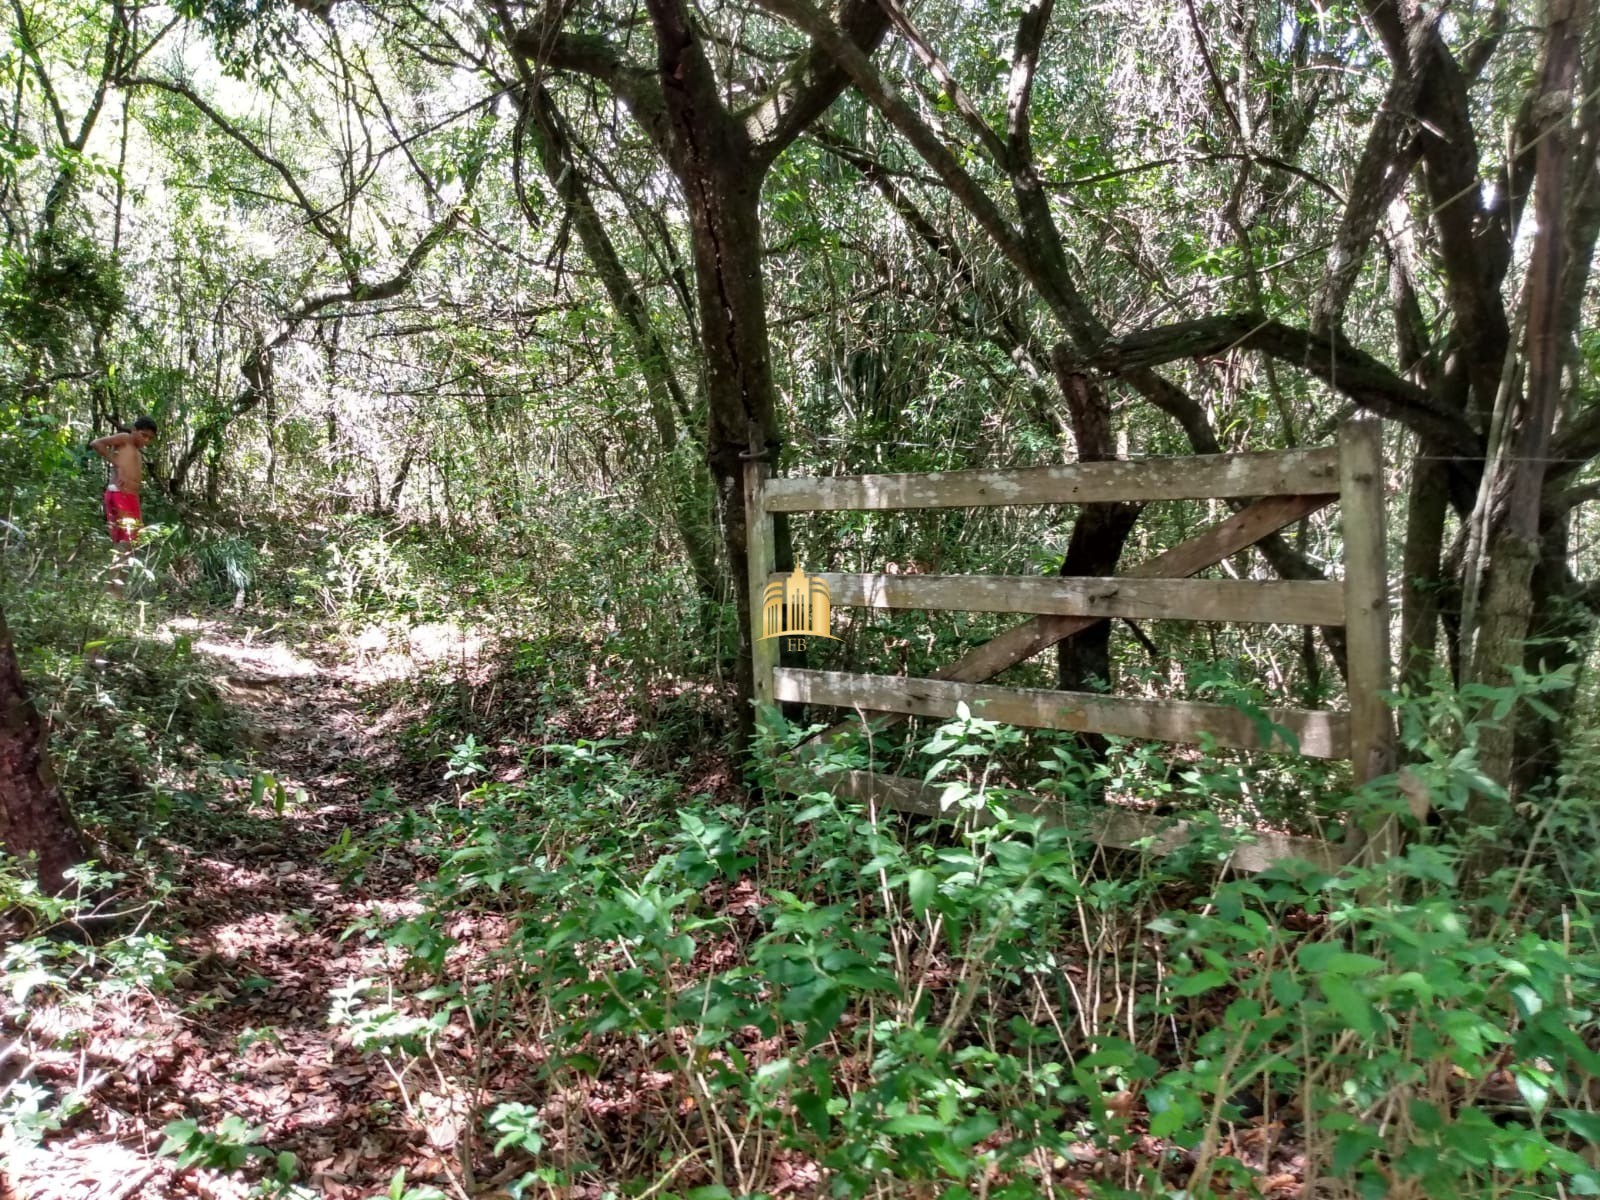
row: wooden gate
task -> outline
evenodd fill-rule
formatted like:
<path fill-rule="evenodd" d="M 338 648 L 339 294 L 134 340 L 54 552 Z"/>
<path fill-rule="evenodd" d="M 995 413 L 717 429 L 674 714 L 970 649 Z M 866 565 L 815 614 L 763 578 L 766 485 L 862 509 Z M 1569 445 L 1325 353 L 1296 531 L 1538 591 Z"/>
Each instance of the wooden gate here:
<path fill-rule="evenodd" d="M 753 642 L 755 698 L 759 704 L 794 702 L 854 709 L 857 715 L 824 732 L 823 739 L 870 716 L 883 724 L 912 716 L 953 718 L 963 701 L 978 716 L 1012 725 L 1184 743 L 1209 735 L 1218 746 L 1352 761 L 1357 787 L 1391 769 L 1391 723 L 1382 694 L 1390 685 L 1380 425 L 1365 419 L 1344 424 L 1336 447 L 1011 469 L 819 478 L 770 478 L 765 463 L 749 462 L 745 482 L 754 637 L 761 639 L 762 597 L 785 577 L 773 571 L 773 515 L 787 513 L 1177 500 L 1253 500 L 1230 517 L 1119 576 L 1102 578 L 817 573 L 827 583 L 834 606 L 1025 613 L 1032 616 L 927 678 L 781 668 L 776 637 Z M 1100 621 L 1118 617 L 1343 626 L 1346 641 L 1348 711 L 1268 708 L 1272 730 L 1229 705 L 987 685 L 985 680 Z M 1344 572 L 1340 581 L 1235 581 L 1191 577 L 1297 520 L 1337 501 L 1343 510 Z M 1372 837 L 1352 824 L 1341 848 L 1321 840 L 1263 832 L 1236 854 L 1233 866 L 1254 870 L 1291 855 L 1333 866 L 1367 845 L 1374 854 L 1392 848 L 1393 826 Z M 910 778 L 847 771 L 828 780 L 834 792 L 908 812 L 938 813 L 940 789 Z M 1186 823 L 1107 805 L 1092 834 L 1101 845 L 1169 849 L 1187 839 Z M 798 772 L 791 787 L 815 790 L 816 776 Z"/>

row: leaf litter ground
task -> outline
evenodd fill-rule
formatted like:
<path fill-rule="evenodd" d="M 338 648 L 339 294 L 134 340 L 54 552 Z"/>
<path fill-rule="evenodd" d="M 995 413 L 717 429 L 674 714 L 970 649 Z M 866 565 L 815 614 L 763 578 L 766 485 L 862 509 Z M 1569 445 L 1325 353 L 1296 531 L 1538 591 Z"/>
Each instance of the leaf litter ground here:
<path fill-rule="evenodd" d="M 220 689 L 257 732 L 256 762 L 284 791 L 281 815 L 256 807 L 249 820 L 229 820 L 216 830 L 196 824 L 187 844 L 166 844 L 177 883 L 173 900 L 155 922 L 172 935 L 181 966 L 172 991 L 118 995 L 86 1009 L 29 1013 L 34 1031 L 67 1048 L 34 1054 L 33 1077 L 59 1093 L 83 1086 L 90 1103 L 60 1132 L 6 1163 L 0 1195 L 27 1200 L 135 1200 L 139 1197 L 233 1197 L 247 1194 L 251 1174 L 177 1168 L 174 1158 L 158 1154 L 166 1124 L 189 1117 L 206 1129 L 232 1114 L 259 1129 L 255 1142 L 295 1156 L 301 1185 L 335 1199 L 384 1192 L 401 1168 L 411 1181 L 459 1182 L 462 1173 L 449 1162 L 467 1117 L 463 1100 L 421 1080 L 415 1094 L 328 1022 L 329 997 L 339 986 L 385 974 L 382 952 L 341 936 L 356 921 L 375 912 L 391 919 L 417 911 L 418 866 L 401 855 L 372 859 L 352 886 L 341 886 L 340 869 L 322 858 L 348 828 L 353 841 L 386 817 L 362 809 L 376 782 L 410 792 L 393 748 L 361 707 L 360 690 L 375 680 L 374 663 L 306 659 L 282 643 L 263 642 L 215 625 L 186 630 L 198 651 L 218 661 Z M 445 1031 L 440 1054 L 450 1055 L 458 1032 Z M 7 1037 L 15 1033 L 17 1013 L 6 1013 Z"/>
<path fill-rule="evenodd" d="M 387 1194 L 402 1170 L 406 1186 L 429 1184 L 461 1200 L 498 1194 L 527 1164 L 475 1176 L 494 1160 L 480 1134 L 482 1102 L 496 1096 L 536 1094 L 534 1057 L 478 1062 L 469 1031 L 456 1022 L 442 1029 L 425 1074 L 356 1047 L 327 1017 L 338 988 L 399 973 L 399 959 L 348 931 L 365 918 L 391 925 L 422 910 L 418 889 L 433 866 L 393 848 L 365 860 L 353 876 L 328 851 L 361 842 L 394 814 L 365 804 L 376 788 L 392 788 L 402 805 L 438 797 L 437 771 L 423 776 L 396 753 L 394 731 L 408 714 L 398 705 L 376 714 L 366 702 L 372 696 L 406 697 L 405 678 L 419 666 L 446 662 L 465 675 L 484 643 L 450 628 L 431 629 L 399 651 L 355 638 L 352 656 L 307 658 L 288 644 L 225 625 L 187 622 L 174 629 L 216 663 L 219 688 L 254 732 L 254 764 L 272 785 L 258 789 L 247 814 L 193 825 L 164 846 L 177 887 L 156 923 L 172 937 L 181 964 L 170 990 L 98 997 L 92 1006 L 31 1012 L 35 1041 L 62 1047 L 34 1053 L 33 1076 L 59 1094 L 81 1088 L 89 1103 L 58 1132 L 4 1164 L 0 1200 L 244 1200 L 283 1155 L 293 1155 L 296 1186 L 335 1200 Z M 264 1152 L 237 1172 L 188 1165 L 160 1152 L 167 1126 L 186 1120 L 207 1131 L 232 1116 Z M 637 1062 L 596 1082 L 585 1109 L 615 1108 L 618 1137 L 642 1114 L 671 1100 L 672 1080 Z M 1257 1162 L 1263 1196 L 1298 1196 L 1302 1162 L 1278 1129 L 1240 1130 L 1239 1156 Z M 824 1182 L 815 1164 L 783 1154 L 774 1164 L 773 1194 L 814 1195 Z M 505 934 L 487 916 L 452 925 L 457 963 L 487 950 Z M 1094 1148 L 1085 1145 L 1085 1160 L 1060 1166 L 1059 1195 L 1086 1195 Z M 728 786 L 725 768 L 707 775 L 702 762 L 690 774 Z M 1166 1146 L 1142 1138 L 1141 1156 L 1160 1159 Z M 20 1013 L 4 1011 L 6 1037 L 15 1035 Z M 743 949 L 730 943 L 719 952 L 738 958 Z M 1246 1146 L 1253 1134 L 1270 1144 Z"/>

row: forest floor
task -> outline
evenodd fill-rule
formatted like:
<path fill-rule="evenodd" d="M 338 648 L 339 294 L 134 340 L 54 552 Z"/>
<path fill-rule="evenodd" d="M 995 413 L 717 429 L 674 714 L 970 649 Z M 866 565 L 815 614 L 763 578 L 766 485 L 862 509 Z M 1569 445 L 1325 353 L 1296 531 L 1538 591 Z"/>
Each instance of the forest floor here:
<path fill-rule="evenodd" d="M 496 1103 L 539 1097 L 543 1029 L 514 1016 L 517 1037 L 495 1041 L 463 1019 L 433 1025 L 420 1053 L 394 1053 L 357 1044 L 341 1010 L 384 1007 L 403 1025 L 436 979 L 408 977 L 407 920 L 442 910 L 452 981 L 463 989 L 488 978 L 507 933 L 494 914 L 463 912 L 437 896 L 445 843 L 395 833 L 412 816 L 474 801 L 446 771 L 449 741 L 427 705 L 441 696 L 501 735 L 476 748 L 491 780 L 537 783 L 539 740 L 625 736 L 639 716 L 592 677 L 567 708 L 530 717 L 524 692 L 541 690 L 537 673 L 506 689 L 493 640 L 456 625 L 421 625 L 391 639 L 375 628 L 326 638 L 325 631 L 250 623 L 246 614 L 217 613 L 151 627 L 153 641 L 185 639 L 240 735 L 225 796 L 196 797 L 192 814 L 166 820 L 136 855 L 126 840 L 107 857 L 129 873 L 121 943 L 140 927 L 155 938 L 149 968 L 98 964 L 69 986 L 35 991 L 25 1011 L 0 988 L 0 1093 L 24 1071 L 53 1098 L 82 1097 L 58 1128 L 0 1161 L 0 1200 L 508 1200 L 530 1161 L 517 1146 L 503 1160 L 484 1125 Z M 632 1146 L 638 1111 L 679 1115 L 672 1076 L 634 1053 L 628 1035 L 596 1040 L 595 1088 L 560 1099 L 594 1119 L 580 1128 L 612 1149 Z M 1041 1168 L 1059 1196 L 1090 1194 L 1090 1182 L 1159 1171 L 1180 1182 L 1194 1167 L 1194 1153 L 1163 1136 L 1135 1134 L 1111 1157 L 1087 1136 Z M 1310 1153 L 1298 1135 L 1263 1111 L 1225 1129 L 1216 1144 L 1254 1177 L 1250 1194 L 1276 1198 L 1302 1195 Z M 709 977 L 735 968 L 755 934 L 760 900 L 749 877 L 704 889 L 710 912 L 729 919 L 692 957 Z M 688 794 L 734 799 L 727 762 L 704 744 L 669 769 Z M 772 1156 L 768 1195 L 815 1195 L 825 1181 L 819 1163 L 786 1149 Z M 1139 904 L 1187 905 L 1193 889 L 1184 881 L 1181 894 L 1110 901 L 1100 938 L 1143 927 Z M 917 985 L 953 997 L 958 971 L 930 946 Z M 1104 1094 L 1099 1123 L 1147 1125 L 1132 1091 Z M 664 1191 L 678 1169 L 643 1159 L 615 1178 L 649 1182 L 647 1195 Z M 839 1075 L 861 1082 L 874 1068 L 867 1056 L 840 1050 Z M 590 1181 L 550 1191 L 585 1200 L 617 1195 Z M 1186 1009 L 1200 1029 L 1225 1017 L 1195 1001 Z M 1063 970 L 1093 995 L 1082 962 Z M 1092 1009 L 1121 1021 L 1121 982 L 1115 1002 Z M 729 1194 L 686 1179 L 687 1195 Z M 935 1195 L 925 1181 L 909 1183 L 904 1195 Z M 746 1045 L 752 1062 L 763 1054 L 758 1036 Z"/>
<path fill-rule="evenodd" d="M 492 1098 L 527 1094 L 536 1063 L 516 1055 L 482 1053 L 462 1023 L 444 1024 L 422 1058 L 392 1056 L 354 1045 L 349 1025 L 331 1019 L 344 997 L 373 985 L 398 996 L 407 955 L 381 934 L 424 912 L 425 888 L 439 865 L 381 831 L 398 815 L 457 797 L 443 766 L 404 753 L 402 732 L 425 716 L 423 679 L 445 672 L 465 694 L 494 694 L 492 645 L 469 630 L 446 624 L 420 626 L 393 640 L 372 629 L 327 641 L 320 631 L 251 627 L 243 614 L 178 619 L 150 631 L 157 639 L 186 638 L 244 734 L 238 774 L 224 803 L 168 825 L 147 854 L 172 890 L 133 920 L 171 945 L 159 986 L 119 986 L 117 970 L 103 972 L 112 986 L 77 986 L 26 1013 L 31 1044 L 25 1068 L 56 1097 L 77 1094 L 84 1102 L 62 1127 L 0 1164 L 0 1200 L 254 1200 L 258 1198 L 510 1200 L 504 1186 L 526 1170 L 526 1161 L 485 1177 L 483 1163 L 498 1164 L 482 1130 Z M 1296 1195 L 1300 1173 L 1291 1144 L 1259 1147 L 1265 1196 Z M 622 711 L 592 694 L 582 711 L 562 714 L 563 733 L 576 737 L 628 726 Z M 676 765 L 693 789 L 725 796 L 731 785 L 726 763 L 702 753 Z M 451 924 L 455 958 L 489 960 L 493 931 L 466 921 Z M 773 1194 L 813 1192 L 817 1175 L 784 1168 L 787 1182 Z M 19 1013 L 0 996 L 0 1033 L 16 1033 Z M 509 779 L 520 769 L 490 747 L 489 770 Z M 0 1049 L 0 1084 L 17 1074 Z M 620 1109 L 638 1101 L 616 1094 L 604 1102 Z M 136 896 L 150 881 L 132 876 L 129 891 Z M 571 1194 L 601 1200 L 598 1186 Z"/>
<path fill-rule="evenodd" d="M 252 1200 L 258 1198 L 510 1200 L 504 1186 L 526 1170 L 526 1161 L 486 1175 L 499 1161 L 485 1141 L 483 1117 L 493 1098 L 527 1094 L 536 1063 L 518 1054 L 485 1053 L 462 1023 L 444 1024 L 421 1058 L 360 1049 L 333 1015 L 344 997 L 372 985 L 398 996 L 406 953 L 379 935 L 420 914 L 438 861 L 412 856 L 405 840 L 381 832 L 398 815 L 457 797 L 442 764 L 404 754 L 402 732 L 424 716 L 422 679 L 445 670 L 466 694 L 483 687 L 493 654 L 485 639 L 452 625 L 422 626 L 395 642 L 370 631 L 329 642 L 307 631 L 251 628 L 240 615 L 213 616 L 152 629 L 157 638 L 187 638 L 244 733 L 240 772 L 223 804 L 166 826 L 159 844 L 146 848 L 171 893 L 136 920 L 171 944 L 160 986 L 79 986 L 27 1013 L 32 1077 L 58 1097 L 77 1093 L 85 1102 L 59 1129 L 0 1165 L 0 1200 Z M 1286 1142 L 1259 1147 L 1265 1196 L 1296 1195 L 1300 1173 L 1293 1146 Z M 727 767 L 704 755 L 677 763 L 696 789 L 726 795 Z M 450 927 L 457 957 L 488 960 L 493 932 L 464 919 Z M 591 696 L 589 710 L 561 718 L 564 724 L 616 729 L 626 722 Z M 795 1169 L 773 1194 L 812 1192 L 818 1178 Z M 0 1030 L 17 1031 L 17 1010 L 0 996 Z M 490 770 L 508 778 L 520 769 L 490 750 Z M 638 1100 L 615 1095 L 605 1102 L 621 1109 Z M 571 1194 L 601 1200 L 598 1186 Z"/>
<path fill-rule="evenodd" d="M 338 988 L 385 975 L 384 952 L 348 931 L 369 915 L 391 921 L 417 909 L 416 889 L 425 872 L 399 852 L 365 862 L 355 882 L 337 854 L 391 815 L 364 804 L 379 786 L 419 795 L 430 786 L 394 752 L 393 726 L 402 714 L 368 711 L 362 692 L 421 660 L 478 651 L 474 640 L 444 628 L 404 653 L 307 651 L 234 624 L 187 621 L 173 629 L 216 663 L 219 688 L 254 733 L 253 766 L 283 787 L 282 813 L 253 808 L 212 826 L 198 822 L 163 844 L 176 884 L 163 911 L 142 918 L 174 942 L 172 988 L 98 995 L 92 1004 L 32 1012 L 32 1029 L 65 1048 L 34 1053 L 34 1079 L 63 1092 L 77 1087 L 88 1102 L 63 1130 L 6 1164 L 0 1191 L 23 1200 L 136 1200 L 140 1197 L 242 1197 L 250 1189 L 238 1174 L 198 1166 L 179 1168 L 179 1155 L 160 1153 L 168 1123 L 191 1119 L 210 1127 L 221 1113 L 243 1116 L 247 1126 L 231 1125 L 239 1150 L 192 1140 L 218 1166 L 230 1156 L 252 1166 L 261 1145 L 294 1155 L 298 1185 L 334 1199 L 388 1192 L 397 1173 L 464 1195 L 462 1161 L 470 1161 L 470 1106 L 450 1080 L 465 1077 L 460 1064 L 437 1063 L 432 1080 L 386 1070 L 381 1056 L 360 1053 L 327 1018 Z M 445 1032 L 438 1054 L 471 1055 Z"/>

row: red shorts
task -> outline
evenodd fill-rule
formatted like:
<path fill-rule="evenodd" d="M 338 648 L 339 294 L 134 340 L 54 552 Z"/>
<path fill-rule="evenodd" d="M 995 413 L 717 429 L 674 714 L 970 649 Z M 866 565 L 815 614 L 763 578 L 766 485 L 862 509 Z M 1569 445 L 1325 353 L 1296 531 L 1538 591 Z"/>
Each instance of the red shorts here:
<path fill-rule="evenodd" d="M 131 543 L 135 541 L 141 520 L 140 502 L 137 495 L 122 492 L 107 490 L 104 497 L 106 515 L 112 541 L 116 543 Z"/>

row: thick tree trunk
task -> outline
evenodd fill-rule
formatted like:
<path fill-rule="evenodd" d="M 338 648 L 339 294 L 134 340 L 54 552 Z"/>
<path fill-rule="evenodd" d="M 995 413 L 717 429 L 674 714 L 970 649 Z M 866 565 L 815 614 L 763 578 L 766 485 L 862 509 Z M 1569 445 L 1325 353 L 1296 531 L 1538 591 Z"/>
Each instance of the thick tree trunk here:
<path fill-rule="evenodd" d="M 1143 505 L 1135 503 L 1103 503 L 1083 506 L 1075 520 L 1060 572 L 1065 577 L 1114 575 L 1127 539 L 1138 520 Z M 1079 462 L 1105 461 L 1114 457 L 1110 404 L 1103 389 L 1075 367 L 1068 345 L 1059 342 L 1051 351 L 1051 367 L 1067 405 Z M 1071 691 L 1108 692 L 1111 682 L 1110 638 L 1113 622 L 1102 622 L 1057 645 L 1058 687 Z M 1096 762 L 1104 758 L 1109 744 L 1101 734 L 1080 735 L 1082 743 Z"/>
<path fill-rule="evenodd" d="M 1137 503 L 1087 505 L 1074 524 L 1060 574 L 1065 577 L 1114 575 L 1127 539 L 1137 522 L 1142 507 Z M 1109 646 L 1113 622 L 1104 621 L 1058 644 L 1058 684 L 1063 690 L 1100 692 L 1108 690 L 1112 679 Z M 1085 734 L 1085 741 L 1094 746 L 1105 746 L 1104 738 Z"/>
<path fill-rule="evenodd" d="M 1473 679 L 1492 688 L 1508 684 L 1512 665 L 1523 661 L 1532 607 L 1532 581 L 1540 553 L 1541 502 L 1553 426 L 1559 405 L 1564 341 L 1570 334 L 1560 328 L 1565 245 L 1564 208 L 1572 94 L 1588 6 L 1583 0 L 1552 0 L 1537 108 L 1547 119 L 1536 150 L 1536 228 L 1527 284 L 1526 388 L 1506 450 L 1491 467 L 1484 484 L 1489 497 L 1505 496 L 1503 517 L 1491 540 L 1482 615 L 1474 646 Z M 1480 738 L 1480 766 L 1491 779 L 1511 783 L 1514 743 L 1514 723 L 1488 721 Z M 1492 824 L 1504 814 L 1500 807 L 1480 794 L 1467 816 L 1474 825 Z"/>
<path fill-rule="evenodd" d="M 751 601 L 748 592 L 747 525 L 742 497 L 742 465 L 753 452 L 775 460 L 780 444 L 760 260 L 762 241 L 758 212 L 759 180 L 730 178 L 714 157 L 706 172 L 685 171 L 684 186 L 693 198 L 690 207 L 700 318 L 700 342 L 706 360 L 708 411 L 707 458 L 716 487 L 729 576 L 738 611 L 740 646 L 735 668 L 739 696 L 752 696 Z M 754 713 L 741 703 L 738 721 L 745 745 L 754 729 Z M 720 181 L 710 177 L 710 172 L 725 173 Z"/>
<path fill-rule="evenodd" d="M 1448 471 L 1441 457 L 1429 454 L 1425 443 L 1414 460 L 1404 540 L 1401 593 L 1400 680 L 1418 690 L 1426 684 L 1435 660 L 1441 605 L 1441 567 L 1445 522 L 1449 507 Z"/>
<path fill-rule="evenodd" d="M 1075 521 L 1060 573 L 1064 577 L 1114 575 L 1126 541 L 1138 519 L 1143 506 L 1132 502 L 1084 505 Z M 1080 463 L 1106 461 L 1114 457 L 1110 404 L 1102 388 L 1077 368 L 1067 345 L 1061 342 L 1052 349 L 1050 364 L 1067 405 Z M 1058 644 L 1058 683 L 1063 690 L 1107 691 L 1111 682 L 1109 647 L 1112 622 L 1104 622 Z M 1090 738 L 1089 744 L 1104 747 L 1104 739 Z"/>
<path fill-rule="evenodd" d="M 68 889 L 65 871 L 89 858 L 85 840 L 62 796 L 47 756 L 43 725 L 26 692 L 8 626 L 0 610 L 0 738 L 0 845 L 13 857 L 37 856 L 37 874 L 42 889 L 57 895 Z"/>
<path fill-rule="evenodd" d="M 604 39 L 564 31 L 565 10 L 550 7 L 541 21 L 507 34 L 512 48 L 527 60 L 601 80 L 630 111 L 679 182 L 689 218 L 698 297 L 697 332 L 705 362 L 707 413 L 705 451 L 720 513 L 730 594 L 737 606 L 740 640 L 735 670 L 739 699 L 738 724 L 743 735 L 754 731 L 747 532 L 742 493 L 743 464 L 750 453 L 774 459 L 780 446 L 761 266 L 760 188 L 772 161 L 841 94 L 849 78 L 816 39 L 756 103 L 735 113 L 728 108 L 726 82 L 712 62 L 722 62 L 723 49 L 711 48 L 685 0 L 645 0 L 654 37 L 655 63 L 645 70 Z M 839 11 L 840 28 L 830 25 L 826 37 L 837 35 L 857 54 L 869 54 L 885 32 L 887 17 L 875 0 L 845 0 Z"/>

